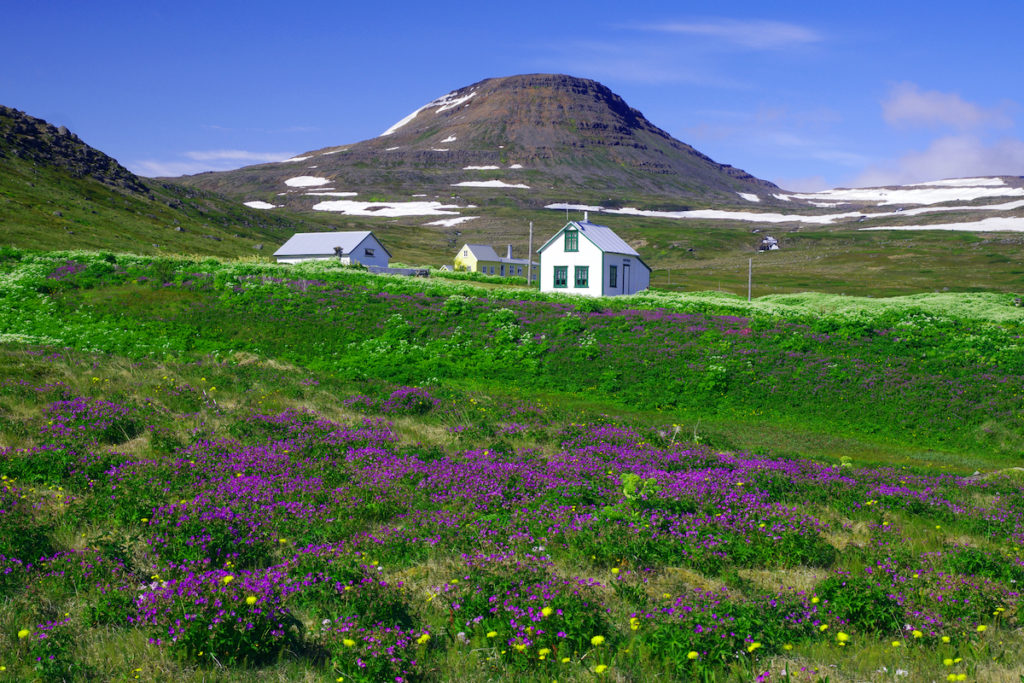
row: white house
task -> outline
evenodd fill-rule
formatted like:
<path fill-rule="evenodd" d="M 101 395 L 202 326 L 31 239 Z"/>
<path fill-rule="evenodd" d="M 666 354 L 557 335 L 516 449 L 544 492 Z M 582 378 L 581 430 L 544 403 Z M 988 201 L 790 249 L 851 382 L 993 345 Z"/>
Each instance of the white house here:
<path fill-rule="evenodd" d="M 586 220 L 569 222 L 538 250 L 540 257 L 540 290 L 598 296 L 610 296 L 636 293 L 649 287 L 651 270 L 640 258 L 638 253 L 608 227 L 595 224 Z"/>
<path fill-rule="evenodd" d="M 337 259 L 348 264 L 356 262 L 369 267 L 388 267 L 391 255 L 370 231 L 296 233 L 273 254 L 278 263 L 295 263 L 303 261 Z"/>

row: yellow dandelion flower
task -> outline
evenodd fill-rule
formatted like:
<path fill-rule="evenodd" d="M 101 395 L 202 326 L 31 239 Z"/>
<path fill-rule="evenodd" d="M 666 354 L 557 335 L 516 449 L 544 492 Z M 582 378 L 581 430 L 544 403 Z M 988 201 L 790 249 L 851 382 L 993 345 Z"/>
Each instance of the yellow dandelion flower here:
<path fill-rule="evenodd" d="M 924 634 L 920 631 L 916 629 L 912 631 L 912 636 L 916 639 L 922 638 Z"/>
<path fill-rule="evenodd" d="M 821 624 L 819 627 L 819 631 L 822 632 L 826 631 L 829 627 L 829 625 L 827 624 Z"/>
<path fill-rule="evenodd" d="M 552 614 L 554 610 L 550 607 L 549 606 L 545 606 L 541 611 L 542 616 L 544 617 L 548 617 Z"/>
<path fill-rule="evenodd" d="M 494 638 L 498 635 L 496 631 L 491 631 L 486 634 L 487 639 L 488 638 Z"/>
<path fill-rule="evenodd" d="M 19 639 L 23 639 L 27 637 L 30 633 L 30 629 L 20 629 L 17 634 Z"/>
<path fill-rule="evenodd" d="M 987 630 L 987 626 L 983 624 L 977 627 L 976 630 L 979 634 Z"/>
<path fill-rule="evenodd" d="M 849 634 L 839 631 L 836 636 L 837 641 L 842 643 L 849 642 L 850 638 Z"/>
<path fill-rule="evenodd" d="M 221 582 L 226 585 L 233 581 L 234 577 L 231 575 L 225 575 L 227 576 L 222 577 Z"/>
<path fill-rule="evenodd" d="M 564 665 L 564 663 L 568 663 L 571 661 L 569 657 L 565 657 L 561 659 L 561 661 Z"/>
<path fill-rule="evenodd" d="M 353 647 L 357 644 L 356 643 L 353 639 L 349 639 L 347 638 L 342 641 L 344 646 L 347 647 Z"/>
<path fill-rule="evenodd" d="M 429 641 L 431 637 L 428 633 L 424 633 L 417 639 L 417 643 L 421 645 L 425 644 Z"/>
<path fill-rule="evenodd" d="M 891 644 L 892 647 L 897 648 L 901 646 L 901 642 L 899 641 L 892 641 Z"/>
<path fill-rule="evenodd" d="M 817 596 L 813 596 L 810 602 L 813 604 L 817 604 L 820 602 L 820 598 Z"/>
<path fill-rule="evenodd" d="M 246 597 L 245 601 L 247 605 L 253 605 L 257 602 L 257 598 L 251 595 Z"/>
<path fill-rule="evenodd" d="M 696 651 L 689 651 L 686 657 L 690 660 L 694 660 L 698 658 L 700 654 Z"/>
<path fill-rule="evenodd" d="M 618 567 L 615 567 L 611 569 L 611 573 L 616 575 L 619 574 L 620 570 Z"/>
<path fill-rule="evenodd" d="M 783 649 L 787 651 L 791 651 L 792 650 L 794 646 L 792 644 L 788 643 L 783 645 Z"/>
<path fill-rule="evenodd" d="M 761 643 L 757 642 L 754 642 L 749 645 L 748 645 L 747 649 L 748 653 L 753 653 L 753 652 L 761 647 Z"/>
<path fill-rule="evenodd" d="M 941 636 L 941 641 L 946 644 L 950 643 L 951 641 L 950 637 L 948 636 Z"/>
<path fill-rule="evenodd" d="M 639 629 L 640 623 L 638 619 L 634 617 L 630 619 L 630 626 L 631 630 L 635 631 Z"/>
<path fill-rule="evenodd" d="M 596 635 L 591 638 L 591 644 L 596 647 L 604 644 L 605 640 L 604 636 Z"/>
<path fill-rule="evenodd" d="M 946 658 L 944 659 L 943 660 L 943 664 L 946 666 L 952 666 L 954 663 L 952 658 Z"/>
<path fill-rule="evenodd" d="M 608 665 L 600 664 L 595 667 L 595 673 L 600 674 L 601 674 L 608 669 Z"/>
<path fill-rule="evenodd" d="M 543 648 L 539 650 L 538 654 L 541 656 L 546 656 L 546 655 L 550 654 L 551 650 L 548 648 Z"/>

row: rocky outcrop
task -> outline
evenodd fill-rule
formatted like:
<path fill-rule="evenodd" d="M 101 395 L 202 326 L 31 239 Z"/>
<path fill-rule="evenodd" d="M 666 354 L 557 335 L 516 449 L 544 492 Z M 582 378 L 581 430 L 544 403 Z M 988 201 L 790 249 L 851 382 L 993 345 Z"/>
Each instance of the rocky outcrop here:
<path fill-rule="evenodd" d="M 35 118 L 15 109 L 0 105 L 0 157 L 18 157 L 39 164 L 57 167 L 76 177 L 91 177 L 107 185 L 141 193 L 149 193 L 148 189 L 139 178 L 110 157 L 86 144 L 64 126 L 56 127 L 41 119 Z"/>

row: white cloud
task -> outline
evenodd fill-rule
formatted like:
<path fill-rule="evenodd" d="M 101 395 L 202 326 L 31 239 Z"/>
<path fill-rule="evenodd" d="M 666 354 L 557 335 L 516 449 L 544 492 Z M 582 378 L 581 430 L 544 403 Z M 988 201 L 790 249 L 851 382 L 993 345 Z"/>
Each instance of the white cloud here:
<path fill-rule="evenodd" d="M 854 187 L 866 187 L 913 183 L 939 179 L 973 176 L 1017 175 L 1024 174 L 1024 140 L 1006 138 L 990 144 L 972 135 L 945 136 L 935 140 L 924 151 L 913 151 L 893 160 L 869 167 L 859 175 L 853 183 Z"/>
<path fill-rule="evenodd" d="M 229 169 L 211 168 L 211 164 L 202 162 L 164 161 L 158 160 L 142 160 L 125 164 L 130 171 L 144 177 L 174 177 L 194 174 L 206 171 L 217 170 L 227 170 Z"/>
<path fill-rule="evenodd" d="M 243 150 L 219 149 L 221 150 L 210 150 L 188 151 L 184 153 L 185 157 L 198 161 L 209 161 L 232 160 L 266 162 L 271 162 L 282 161 L 292 156 L 290 153 L 284 153 L 254 152 Z"/>
<path fill-rule="evenodd" d="M 750 20 L 717 19 L 700 22 L 673 22 L 643 25 L 639 28 L 651 31 L 702 36 L 718 39 L 739 46 L 754 49 L 778 49 L 819 42 L 823 40 L 823 36 L 814 30 L 804 26 L 785 22 L 766 20 Z"/>
<path fill-rule="evenodd" d="M 277 162 L 288 159 L 292 153 L 253 152 L 244 150 L 221 149 L 217 150 L 196 150 L 184 152 L 179 155 L 189 160 L 143 160 L 125 163 L 126 167 L 133 172 L 144 177 L 174 177 L 210 171 L 219 171 L 232 170 L 253 163 Z"/>
<path fill-rule="evenodd" d="M 951 126 L 965 130 L 991 126 L 996 127 L 1006 127 L 1013 124 L 1003 107 L 995 108 L 985 108 L 965 100 L 955 93 L 935 91 L 923 91 L 914 83 L 905 82 L 894 85 L 891 89 L 888 98 L 882 102 L 884 120 L 891 125 L 942 125 Z"/>

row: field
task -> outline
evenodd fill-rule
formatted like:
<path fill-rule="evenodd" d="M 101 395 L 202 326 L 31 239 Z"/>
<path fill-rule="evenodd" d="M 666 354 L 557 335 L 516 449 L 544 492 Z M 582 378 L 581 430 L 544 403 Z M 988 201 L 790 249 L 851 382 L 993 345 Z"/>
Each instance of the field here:
<path fill-rule="evenodd" d="M 372 276 L 356 270 L 75 252 L 43 253 L 3 249 L 0 263 L 0 680 L 290 680 L 785 681 L 1020 680 L 1024 648 L 1018 621 L 1024 527 L 1023 311 L 1013 294 L 938 294 L 886 299 L 780 294 L 752 301 L 725 294 L 651 294 L 601 302 L 543 296 L 525 288 Z"/>

